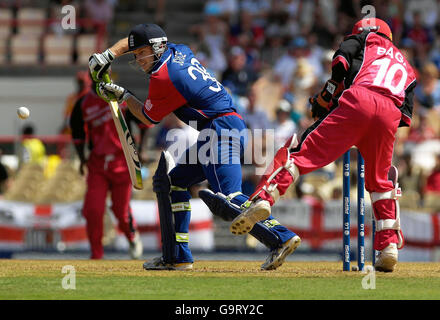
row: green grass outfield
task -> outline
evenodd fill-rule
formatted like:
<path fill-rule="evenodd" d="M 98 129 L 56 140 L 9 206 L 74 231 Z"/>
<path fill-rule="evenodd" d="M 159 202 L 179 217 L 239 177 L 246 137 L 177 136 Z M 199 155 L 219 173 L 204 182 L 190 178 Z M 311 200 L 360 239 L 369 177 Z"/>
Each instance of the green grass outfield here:
<path fill-rule="evenodd" d="M 287 262 L 276 271 L 259 271 L 260 262 L 238 261 L 196 261 L 193 271 L 146 271 L 142 269 L 142 261 L 103 260 L 99 261 L 85 260 L 0 260 L 0 300 L 23 299 L 88 299 L 183 300 L 256 300 L 329 299 L 333 300 L 344 299 L 420 299 L 425 300 L 440 299 L 440 263 L 399 263 L 397 270 L 392 273 L 375 273 L 375 289 L 365 290 L 362 286 L 362 280 L 365 275 L 359 272 L 341 272 L 342 263 L 326 262 Z M 66 290 L 62 288 L 62 280 L 67 274 L 62 272 L 62 268 L 67 265 L 74 266 L 76 275 L 76 290 Z"/>

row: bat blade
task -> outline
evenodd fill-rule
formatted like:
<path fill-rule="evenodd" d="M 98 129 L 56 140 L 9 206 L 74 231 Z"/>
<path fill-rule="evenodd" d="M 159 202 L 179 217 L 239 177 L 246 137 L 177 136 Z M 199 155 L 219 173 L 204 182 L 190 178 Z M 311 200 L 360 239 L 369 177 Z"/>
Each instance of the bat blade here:
<path fill-rule="evenodd" d="M 110 107 L 112 115 L 118 134 L 125 157 L 129 171 L 131 180 L 134 188 L 139 190 L 143 189 L 143 185 L 141 171 L 141 165 L 136 147 L 134 141 L 121 111 L 117 102 L 115 101 L 110 101 Z"/>

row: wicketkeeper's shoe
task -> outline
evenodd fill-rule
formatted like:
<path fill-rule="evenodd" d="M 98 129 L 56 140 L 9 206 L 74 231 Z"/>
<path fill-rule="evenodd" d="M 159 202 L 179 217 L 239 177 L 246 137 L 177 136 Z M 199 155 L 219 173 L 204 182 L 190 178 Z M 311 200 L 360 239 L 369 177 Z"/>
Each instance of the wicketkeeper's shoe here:
<path fill-rule="evenodd" d="M 252 202 L 251 205 L 232 221 L 230 228 L 231 233 L 235 235 L 242 235 L 250 232 L 256 223 L 266 219 L 270 216 L 271 212 L 271 207 L 269 202 L 265 200 L 260 199 L 255 202 Z"/>
<path fill-rule="evenodd" d="M 179 263 L 169 264 L 164 262 L 162 257 L 156 257 L 151 260 L 147 261 L 143 264 L 143 268 L 146 270 L 176 270 L 181 271 L 192 270 L 193 268 L 193 263 L 187 262 L 183 263 Z"/>
<path fill-rule="evenodd" d="M 393 272 L 398 261 L 398 253 L 397 244 L 395 243 L 390 243 L 385 249 L 381 250 L 379 254 L 376 258 L 376 262 L 374 266 L 376 271 L 389 272 Z"/>
<path fill-rule="evenodd" d="M 135 260 L 140 259 L 143 253 L 143 247 L 142 242 L 140 238 L 140 236 L 138 232 L 136 232 L 134 237 L 132 241 L 129 244 L 129 249 L 130 257 Z"/>
<path fill-rule="evenodd" d="M 293 253 L 299 245 L 300 245 L 301 241 L 300 237 L 296 235 L 284 243 L 279 247 L 271 251 L 265 262 L 261 266 L 261 270 L 274 270 L 283 264 L 287 256 Z"/>

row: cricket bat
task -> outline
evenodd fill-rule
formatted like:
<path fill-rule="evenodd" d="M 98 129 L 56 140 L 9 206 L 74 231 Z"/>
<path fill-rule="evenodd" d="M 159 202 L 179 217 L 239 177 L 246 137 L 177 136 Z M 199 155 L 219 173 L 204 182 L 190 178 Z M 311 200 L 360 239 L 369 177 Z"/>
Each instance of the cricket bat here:
<path fill-rule="evenodd" d="M 114 123 L 120 140 L 127 164 L 129 171 L 130 177 L 134 188 L 139 190 L 143 189 L 143 185 L 141 171 L 141 164 L 139 159 L 137 150 L 133 139 L 119 106 L 118 101 L 112 100 L 109 105 Z M 107 72 L 103 77 L 103 78 L 106 83 L 110 83 L 111 81 Z"/>

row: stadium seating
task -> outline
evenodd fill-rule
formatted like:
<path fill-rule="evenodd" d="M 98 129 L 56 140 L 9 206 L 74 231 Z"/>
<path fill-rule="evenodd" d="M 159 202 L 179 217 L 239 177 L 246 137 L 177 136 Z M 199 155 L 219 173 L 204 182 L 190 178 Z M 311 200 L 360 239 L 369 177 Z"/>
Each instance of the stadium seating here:
<path fill-rule="evenodd" d="M 0 9 L 0 37 L 1 39 L 9 37 L 9 36 L 12 32 L 12 27 L 13 15 L 11 10 L 7 9 Z"/>
<path fill-rule="evenodd" d="M 88 60 L 91 54 L 92 54 L 97 51 L 98 43 L 98 36 L 94 34 L 86 34 L 82 35 L 77 36 L 77 63 L 81 65 L 85 65 L 88 64 Z"/>
<path fill-rule="evenodd" d="M 23 34 L 37 36 L 41 36 L 45 31 L 45 25 L 46 13 L 44 9 L 38 8 L 20 8 L 17 13 L 17 21 L 18 33 Z"/>
<path fill-rule="evenodd" d="M 11 37 L 11 44 L 10 42 L 11 50 L 11 60 L 12 64 L 28 64 L 26 65 L 39 63 L 40 45 L 40 40 L 35 36 L 23 34 L 18 34 Z"/>
<path fill-rule="evenodd" d="M 105 38 L 99 30 L 93 30 L 94 34 L 78 34 L 81 28 L 68 32 L 62 29 L 59 22 L 63 16 L 61 13 L 61 6 L 53 6 L 49 12 L 46 7 L 33 8 L 27 7 L 18 8 L 15 14 L 13 10 L 8 8 L 0 8 L 0 64 L 27 65 L 39 65 L 40 62 L 46 65 L 72 65 L 72 63 L 76 63 L 80 65 L 87 65 L 89 57 L 92 53 L 102 49 L 106 44 Z M 77 22 L 80 26 L 81 22 Z M 73 59 L 77 56 L 77 60 Z"/>
<path fill-rule="evenodd" d="M 6 63 L 7 59 L 8 51 L 8 40 L 9 39 L 0 37 L 0 65 Z"/>
<path fill-rule="evenodd" d="M 44 36 L 43 45 L 43 49 L 44 63 L 47 65 L 66 65 L 72 63 L 74 44 L 74 39 L 72 35 L 51 35 L 53 34 Z"/>

